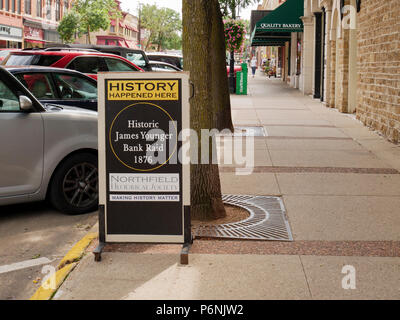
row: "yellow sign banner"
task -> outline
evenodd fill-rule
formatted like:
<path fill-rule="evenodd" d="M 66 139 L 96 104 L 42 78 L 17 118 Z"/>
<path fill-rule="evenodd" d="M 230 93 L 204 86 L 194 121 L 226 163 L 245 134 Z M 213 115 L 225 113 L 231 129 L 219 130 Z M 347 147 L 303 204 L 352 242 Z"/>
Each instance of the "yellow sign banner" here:
<path fill-rule="evenodd" d="M 178 80 L 111 80 L 107 82 L 108 100 L 179 100 L 179 87 Z"/>

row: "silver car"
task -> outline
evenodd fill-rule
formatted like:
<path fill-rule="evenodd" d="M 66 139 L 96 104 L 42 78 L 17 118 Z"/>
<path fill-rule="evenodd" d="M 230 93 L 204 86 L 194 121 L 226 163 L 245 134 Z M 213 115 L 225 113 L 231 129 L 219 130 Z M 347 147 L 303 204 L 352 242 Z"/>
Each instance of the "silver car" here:
<path fill-rule="evenodd" d="M 149 61 L 149 64 L 154 72 L 178 72 L 182 71 L 181 69 L 169 63 L 158 61 Z"/>
<path fill-rule="evenodd" d="M 77 214 L 95 210 L 98 204 L 97 136 L 97 113 L 89 110 L 51 104 L 42 105 L 16 78 L 0 66 L 0 196 L 0 205 L 42 200 L 48 198 L 57 209 L 63 212 L 71 214 Z"/>

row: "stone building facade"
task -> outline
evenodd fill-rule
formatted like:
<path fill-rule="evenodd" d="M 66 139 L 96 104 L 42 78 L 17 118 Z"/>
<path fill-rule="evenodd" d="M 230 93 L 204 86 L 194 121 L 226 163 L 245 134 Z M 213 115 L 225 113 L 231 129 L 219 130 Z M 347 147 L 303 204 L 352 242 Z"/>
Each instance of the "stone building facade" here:
<path fill-rule="evenodd" d="M 390 140 L 396 142 L 400 142 L 400 28 L 400 2 L 397 0 L 372 0 L 368 1 L 363 1 L 357 17 L 358 59 L 357 118 L 361 120 L 364 124 L 380 132 Z"/>
<path fill-rule="evenodd" d="M 396 143 L 400 142 L 399 134 L 400 130 L 400 23 L 398 19 L 400 12 L 399 0 L 304 0 L 304 47 L 302 59 L 302 70 L 312 70 L 312 77 L 304 77 L 301 89 L 304 94 L 313 94 L 314 98 L 319 98 L 327 107 L 336 108 L 341 112 L 353 113 L 367 126 L 378 131 L 388 139 Z"/>

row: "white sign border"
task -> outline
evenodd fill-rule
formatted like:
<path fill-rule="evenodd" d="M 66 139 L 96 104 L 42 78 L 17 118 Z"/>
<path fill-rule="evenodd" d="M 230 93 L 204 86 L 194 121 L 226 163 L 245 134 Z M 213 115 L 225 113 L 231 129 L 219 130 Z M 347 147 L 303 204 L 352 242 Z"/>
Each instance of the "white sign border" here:
<path fill-rule="evenodd" d="M 107 234 L 107 201 L 106 178 L 106 164 L 105 115 L 105 100 L 106 96 L 105 83 L 106 80 L 135 79 L 154 79 L 181 80 L 182 88 L 182 95 L 181 99 L 182 105 L 182 129 L 186 128 L 190 128 L 190 105 L 189 101 L 190 95 L 189 72 L 98 72 L 98 149 L 99 191 L 99 205 L 104 205 L 104 214 L 105 238 L 106 242 L 121 242 L 154 243 L 171 243 L 184 244 L 184 229 L 185 225 L 184 210 L 185 206 L 190 206 L 190 163 L 182 164 L 182 235 L 113 235 Z"/>

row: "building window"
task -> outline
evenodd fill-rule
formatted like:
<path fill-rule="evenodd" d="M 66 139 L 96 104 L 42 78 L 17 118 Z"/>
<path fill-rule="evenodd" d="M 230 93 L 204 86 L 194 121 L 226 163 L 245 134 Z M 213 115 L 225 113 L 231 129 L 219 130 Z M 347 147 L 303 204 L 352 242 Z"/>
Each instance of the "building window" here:
<path fill-rule="evenodd" d="M 25 13 L 30 15 L 31 13 L 31 0 L 25 0 Z"/>
<path fill-rule="evenodd" d="M 37 0 L 37 11 L 36 13 L 37 17 L 42 17 L 42 0 Z"/>
<path fill-rule="evenodd" d="M 15 4 L 15 0 L 11 0 L 11 12 L 15 12 L 16 11 L 15 8 L 16 10 L 15 6 L 16 2 Z"/>
<path fill-rule="evenodd" d="M 8 11 L 9 11 L 9 0 L 5 0 L 5 10 Z"/>
<path fill-rule="evenodd" d="M 56 0 L 56 21 L 59 21 L 61 18 L 61 10 L 60 6 L 61 8 L 60 0 Z"/>
<path fill-rule="evenodd" d="M 51 0 L 46 0 L 46 19 L 51 20 Z"/>
<path fill-rule="evenodd" d="M 110 28 L 110 32 L 115 32 L 115 26 L 111 25 Z"/>
<path fill-rule="evenodd" d="M 21 0 L 18 0 L 17 3 L 17 13 L 20 14 L 21 14 Z"/>
<path fill-rule="evenodd" d="M 64 0 L 64 4 L 63 15 L 65 15 L 68 11 L 68 0 Z"/>

